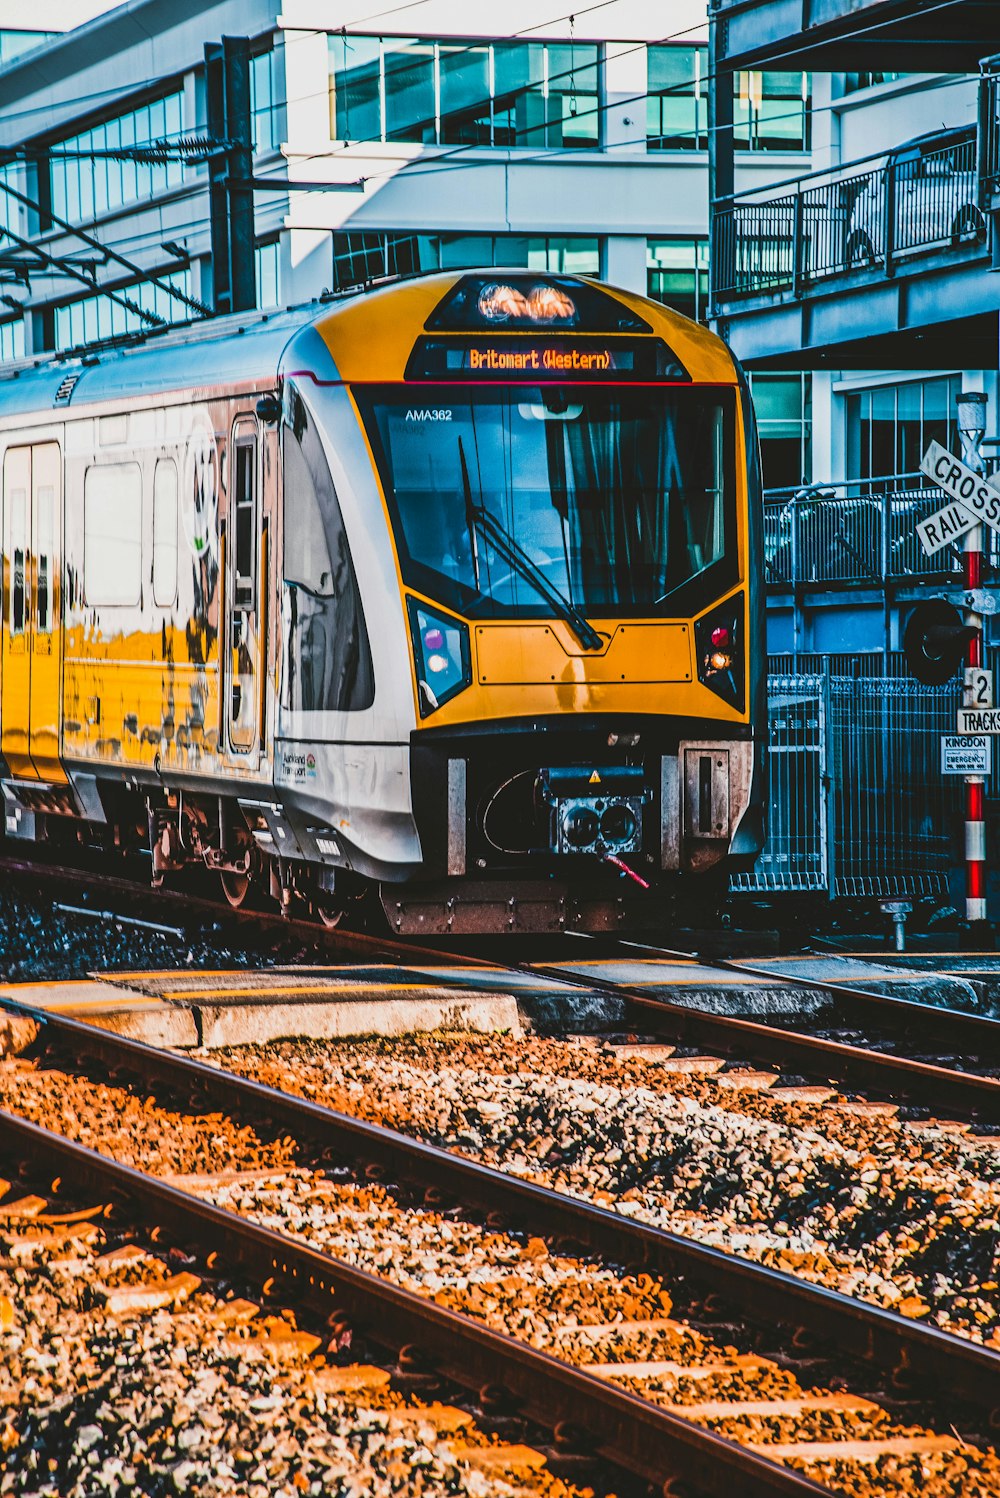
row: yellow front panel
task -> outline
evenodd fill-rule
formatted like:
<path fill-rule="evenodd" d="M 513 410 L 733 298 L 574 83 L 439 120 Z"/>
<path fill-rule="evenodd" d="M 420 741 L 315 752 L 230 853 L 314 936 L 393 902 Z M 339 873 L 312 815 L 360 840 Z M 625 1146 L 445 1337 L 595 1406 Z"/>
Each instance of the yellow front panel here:
<path fill-rule="evenodd" d="M 584 653 L 564 623 L 553 620 L 551 624 L 507 623 L 476 624 L 473 633 L 476 681 L 481 685 L 496 686 L 516 684 L 577 683 L 595 687 L 628 683 L 692 680 L 691 629 L 687 624 L 652 622 L 590 622 L 608 640 L 603 651 Z"/>

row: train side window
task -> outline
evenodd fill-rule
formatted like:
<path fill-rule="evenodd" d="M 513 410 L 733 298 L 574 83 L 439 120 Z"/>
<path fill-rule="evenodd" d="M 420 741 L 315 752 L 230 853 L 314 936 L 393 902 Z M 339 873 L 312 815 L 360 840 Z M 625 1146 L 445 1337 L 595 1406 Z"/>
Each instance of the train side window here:
<path fill-rule="evenodd" d="M 375 689 L 372 654 L 358 585 L 337 493 L 319 434 L 298 389 L 288 386 L 282 428 L 284 475 L 283 602 L 285 656 L 281 678 L 282 707 L 295 711 L 360 711 L 373 706 Z"/>
<path fill-rule="evenodd" d="M 138 605 L 141 595 L 142 483 L 140 466 L 136 463 L 94 465 L 87 469 L 84 482 L 84 593 L 86 605 Z"/>
<path fill-rule="evenodd" d="M 234 600 L 237 607 L 252 609 L 255 595 L 254 543 L 255 535 L 255 476 L 256 442 L 252 439 L 237 439 L 234 450 L 235 487 L 234 506 Z"/>
<path fill-rule="evenodd" d="M 37 629 L 39 633 L 49 633 L 52 628 L 52 609 L 51 584 L 55 515 L 55 489 L 50 484 L 38 487 L 36 499 L 36 526 L 35 547 L 37 560 L 36 607 Z"/>
<path fill-rule="evenodd" d="M 8 491 L 7 500 L 10 510 L 11 579 L 10 629 L 12 634 L 23 634 L 26 624 L 26 591 L 27 509 L 27 488 L 17 487 Z"/>
<path fill-rule="evenodd" d="M 153 501 L 153 564 L 152 579 L 154 604 L 168 609 L 175 603 L 177 592 L 178 562 L 178 475 L 174 459 L 157 460 L 154 472 Z"/>

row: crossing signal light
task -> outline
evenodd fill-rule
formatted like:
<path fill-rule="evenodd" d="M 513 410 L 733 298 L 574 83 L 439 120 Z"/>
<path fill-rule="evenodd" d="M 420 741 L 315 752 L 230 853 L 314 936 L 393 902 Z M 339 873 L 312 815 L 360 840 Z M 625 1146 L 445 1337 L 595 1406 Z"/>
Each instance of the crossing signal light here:
<path fill-rule="evenodd" d="M 904 631 L 903 646 L 908 667 L 912 675 L 923 684 L 935 686 L 945 684 L 963 664 L 967 644 L 979 633 L 975 627 L 965 624 L 959 610 L 944 599 L 934 598 L 917 604 L 908 618 Z"/>

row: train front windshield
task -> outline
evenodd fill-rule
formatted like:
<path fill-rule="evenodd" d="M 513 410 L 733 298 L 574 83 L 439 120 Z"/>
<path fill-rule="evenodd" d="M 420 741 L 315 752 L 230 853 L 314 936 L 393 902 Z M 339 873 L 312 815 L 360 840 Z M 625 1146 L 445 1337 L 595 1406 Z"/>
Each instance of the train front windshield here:
<path fill-rule="evenodd" d="M 470 617 L 552 615 L 552 596 L 559 596 L 585 616 L 648 616 L 695 613 L 736 578 L 735 499 L 735 404 L 731 390 L 711 387 L 496 387 L 477 389 L 421 386 L 419 391 L 390 387 L 368 391 L 359 399 L 394 522 L 404 579 L 411 587 Z"/>

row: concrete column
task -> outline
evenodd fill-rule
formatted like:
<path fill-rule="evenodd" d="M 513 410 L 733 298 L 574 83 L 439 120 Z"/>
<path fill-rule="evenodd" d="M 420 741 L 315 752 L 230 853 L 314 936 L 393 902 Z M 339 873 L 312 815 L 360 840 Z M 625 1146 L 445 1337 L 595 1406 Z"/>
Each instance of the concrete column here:
<path fill-rule="evenodd" d="M 607 151 L 628 151 L 646 153 L 646 123 L 647 55 L 646 48 L 635 43 L 609 42 L 604 46 L 601 70 L 601 86 L 602 120 L 601 145 Z"/>
<path fill-rule="evenodd" d="M 605 240 L 602 261 L 602 278 L 615 286 L 644 295 L 646 291 L 646 238 L 634 235 L 608 235 Z"/>
<path fill-rule="evenodd" d="M 841 149 L 840 113 L 832 107 L 835 82 L 842 83 L 843 76 L 818 73 L 812 76 L 811 151 L 811 168 L 817 170 L 829 169 L 840 163 Z"/>
<path fill-rule="evenodd" d="M 283 48 L 287 118 L 287 143 L 290 151 L 299 151 L 305 154 L 314 152 L 331 140 L 328 51 L 326 35 L 314 32 L 285 30 Z"/>
<path fill-rule="evenodd" d="M 317 297 L 323 290 L 332 288 L 333 276 L 332 258 L 333 250 L 331 232 L 324 229 L 295 229 L 284 232 L 280 242 L 279 280 L 282 302 L 287 306 Z"/>
<path fill-rule="evenodd" d="M 812 476 L 814 483 L 842 478 L 846 465 L 843 412 L 843 397 L 833 395 L 833 374 L 825 369 L 812 372 Z"/>

